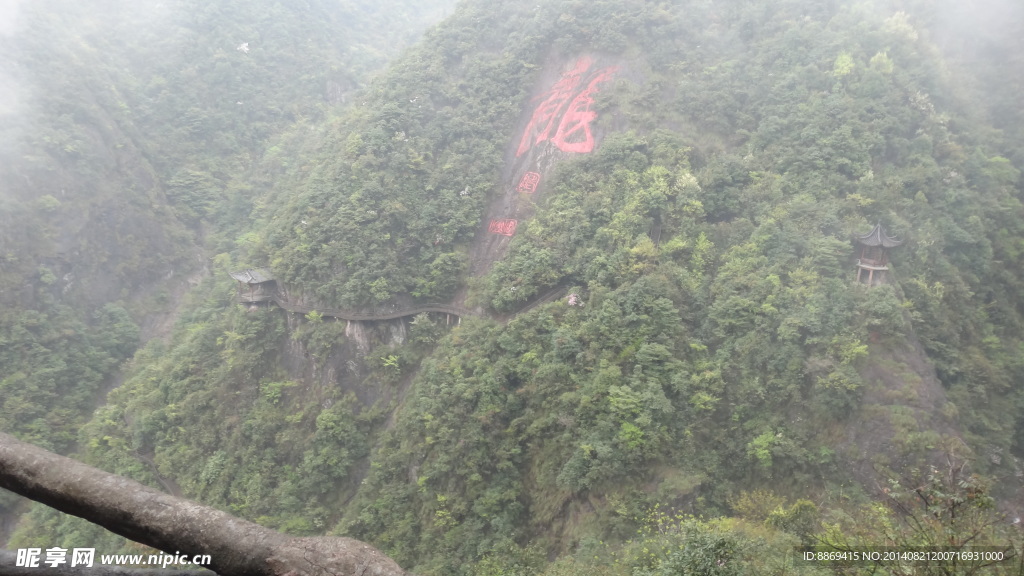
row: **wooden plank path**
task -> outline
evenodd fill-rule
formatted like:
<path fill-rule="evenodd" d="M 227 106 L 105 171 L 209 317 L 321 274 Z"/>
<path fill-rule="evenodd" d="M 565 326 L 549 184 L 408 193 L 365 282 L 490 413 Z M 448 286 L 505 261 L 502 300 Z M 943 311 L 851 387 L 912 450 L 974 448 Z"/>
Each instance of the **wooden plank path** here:
<path fill-rule="evenodd" d="M 541 305 L 552 301 L 564 294 L 568 290 L 568 286 L 558 286 L 543 294 L 533 301 L 528 303 L 522 308 L 515 312 L 516 315 L 528 312 Z"/>
<path fill-rule="evenodd" d="M 294 304 L 278 296 L 274 296 L 271 300 L 281 308 L 293 312 L 307 314 L 314 311 L 324 316 L 347 320 L 357 321 L 390 320 L 430 312 L 449 314 L 455 315 L 460 317 L 477 315 L 474 311 L 446 304 L 435 303 L 420 305 L 412 308 L 390 311 L 366 312 L 358 312 L 321 308 L 313 306 Z"/>
<path fill-rule="evenodd" d="M 261 288 L 255 292 L 238 293 L 239 302 L 245 304 L 273 303 L 286 311 L 304 314 L 315 312 L 323 316 L 352 321 L 367 321 L 390 320 L 425 313 L 440 313 L 460 317 L 481 315 L 478 311 L 443 303 L 431 303 L 418 305 L 410 308 L 394 310 L 356 311 L 325 308 L 292 302 L 275 287 L 269 290 Z M 528 302 L 521 308 L 512 314 L 513 316 L 528 312 L 541 305 L 552 301 L 565 294 L 568 288 L 565 284 L 555 287 Z M 506 316 L 505 322 L 511 318 Z"/>

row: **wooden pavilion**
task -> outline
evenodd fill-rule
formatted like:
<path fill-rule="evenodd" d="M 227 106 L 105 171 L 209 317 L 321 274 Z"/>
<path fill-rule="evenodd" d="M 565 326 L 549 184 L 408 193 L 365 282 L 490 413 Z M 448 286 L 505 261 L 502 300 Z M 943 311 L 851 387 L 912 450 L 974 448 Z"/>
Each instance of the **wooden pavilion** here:
<path fill-rule="evenodd" d="M 868 234 L 854 236 L 854 241 L 861 247 L 860 256 L 857 262 L 858 269 L 857 274 L 857 282 L 873 286 L 885 283 L 886 274 L 888 270 L 888 249 L 898 247 L 904 242 L 886 234 L 879 222 Z"/>
<path fill-rule="evenodd" d="M 262 269 L 247 269 L 239 272 L 230 273 L 230 276 L 238 282 L 238 294 L 240 302 L 247 303 L 270 302 L 278 293 L 277 283 L 269 271 Z"/>

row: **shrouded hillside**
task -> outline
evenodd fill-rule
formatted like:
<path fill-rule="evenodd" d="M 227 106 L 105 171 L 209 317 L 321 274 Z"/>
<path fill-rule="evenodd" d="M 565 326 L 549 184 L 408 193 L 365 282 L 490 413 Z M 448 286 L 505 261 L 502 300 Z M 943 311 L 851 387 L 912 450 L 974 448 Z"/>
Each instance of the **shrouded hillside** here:
<path fill-rule="evenodd" d="M 81 14 L 71 6 L 66 14 L 57 3 L 20 6 L 16 28 L 0 38 L 4 48 L 3 79 L 14 104 L 0 118 L 0 182 L 0 258 L 4 258 L 0 273 L 0 349 L 1 427 L 63 452 L 70 449 L 103 384 L 139 344 L 138 322 L 150 312 L 166 309 L 168 290 L 178 290 L 195 267 L 194 241 L 166 197 L 158 174 L 147 158 L 147 148 L 118 87 L 125 72 L 104 61 L 94 39 L 68 34 L 72 30 L 88 36 L 89 26 L 71 26 Z"/>
<path fill-rule="evenodd" d="M 254 197 L 269 183 L 274 143 L 295 124 L 324 118 L 445 9 L 446 2 L 409 3 L 261 2 L 69 2 L 51 0 L 5 4 L 0 39 L 0 252 L 0 428 L 65 453 L 77 443 L 77 433 L 106 388 L 116 383 L 119 364 L 134 353 L 139 341 L 165 334 L 184 293 L 208 273 L 204 251 L 223 252 L 246 225 Z"/>
<path fill-rule="evenodd" d="M 88 306 L 124 297 L 174 274 L 185 275 L 191 265 L 185 256 L 201 223 L 214 224 L 213 231 L 242 229 L 254 195 L 266 182 L 256 166 L 270 139 L 297 121 L 323 117 L 331 104 L 339 103 L 401 43 L 412 38 L 433 5 L 379 7 L 315 2 L 292 6 L 223 2 L 126 3 L 108 0 L 87 6 L 54 0 L 20 7 L 14 29 L 3 37 L 5 52 L 4 163 L 5 245 L 10 265 L 3 276 L 5 302 L 33 304 L 32 291 L 21 284 L 40 265 L 52 265 L 64 301 Z"/>
<path fill-rule="evenodd" d="M 605 573 L 610 574 L 737 573 L 742 569 L 781 570 L 764 550 L 788 548 L 810 537 L 895 542 L 887 514 L 866 506 L 873 498 L 898 500 L 911 485 L 926 501 L 943 488 L 928 464 L 969 457 L 972 470 L 1000 480 L 992 489 L 1004 507 L 1020 509 L 1024 291 L 1024 233 L 1020 141 L 995 133 L 984 117 L 1003 114 L 955 87 L 974 78 L 950 70 L 930 36 L 939 18 L 929 7 L 810 2 L 554 2 L 468 2 L 368 88 L 321 134 L 294 137 L 295 155 L 280 168 L 277 186 L 256 203 L 254 230 L 216 266 L 266 262 L 296 301 L 332 308 L 380 308 L 447 299 L 478 308 L 453 328 L 440 316 L 361 324 L 233 305 L 225 275 L 182 323 L 169 347 L 140 353 L 126 383 L 86 429 L 93 462 L 155 482 L 173 480 L 186 494 L 292 533 L 342 532 L 374 543 L 408 567 L 427 574 Z M 879 285 L 857 283 L 854 238 L 879 224 L 901 240 Z M 71 540 L 81 526 L 37 511 L 14 542 L 52 533 Z M 966 490 L 971 513 L 987 519 L 984 481 L 950 472 L 950 490 Z M 934 534 L 962 534 L 925 521 L 909 538 L 923 545 Z M 658 508 L 729 518 L 706 522 L 661 516 Z M 976 539 L 994 543 L 1009 537 L 987 524 Z M 533 307 L 539 296 L 560 291 L 561 298 Z M 977 73 L 994 79 L 1001 62 Z"/>
<path fill-rule="evenodd" d="M 5 343 L 2 379 L 12 378 L 8 400 L 24 394 L 31 410 L 4 410 L 28 423 L 55 406 L 46 396 L 75 394 L 67 407 L 84 406 L 79 394 L 94 394 L 99 381 L 44 383 L 31 375 L 49 364 L 69 364 L 68 370 L 84 369 L 80 362 L 60 358 L 67 346 L 92 355 L 75 337 L 91 319 L 94 310 L 114 301 L 126 307 L 150 337 L 161 329 L 158 321 L 205 268 L 200 247 L 205 236 L 218 252 L 245 225 L 254 195 L 267 184 L 268 174 L 259 168 L 268 141 L 300 119 L 323 117 L 402 44 L 411 40 L 441 3 L 394 4 L 389 10 L 357 4 L 309 3 L 287 7 L 277 4 L 216 2 L 129 3 L 112 1 L 84 5 L 54 0 L 21 5 L 4 36 L 3 88 L 0 210 L 0 301 L 3 305 Z M 99 372 L 100 379 L 134 348 L 126 341 L 124 350 Z M 46 432 L 40 428 L 32 440 L 49 443 Z M 47 426 L 59 430 L 62 417 Z M 67 449 L 66 437 L 56 447 Z"/>

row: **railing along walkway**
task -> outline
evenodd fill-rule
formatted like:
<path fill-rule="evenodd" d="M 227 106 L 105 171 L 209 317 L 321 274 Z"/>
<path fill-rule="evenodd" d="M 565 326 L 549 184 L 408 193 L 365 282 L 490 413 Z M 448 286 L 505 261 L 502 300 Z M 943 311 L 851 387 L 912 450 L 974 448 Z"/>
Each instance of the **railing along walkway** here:
<path fill-rule="evenodd" d="M 369 321 L 397 319 L 422 313 L 438 313 L 449 314 L 461 317 L 479 315 L 475 311 L 461 307 L 440 303 L 430 303 L 400 310 L 361 312 L 332 309 L 294 303 L 288 300 L 279 294 L 273 295 L 266 294 L 255 297 L 240 296 L 241 302 L 251 304 L 262 302 L 273 302 L 279 307 L 290 312 L 306 314 L 316 312 L 323 316 L 353 321 Z M 567 286 L 561 285 L 550 290 L 528 303 L 513 314 L 523 314 L 541 305 L 554 300 L 564 294 L 568 290 Z"/>
<path fill-rule="evenodd" d="M 452 314 L 460 317 L 476 315 L 473 311 L 467 309 L 445 304 L 427 304 L 400 310 L 372 312 L 358 312 L 321 308 L 314 306 L 303 305 L 292 303 L 279 296 L 276 296 L 271 300 L 281 308 L 293 312 L 307 314 L 314 311 L 324 316 L 355 321 L 386 320 L 395 319 L 430 312 Z"/>
<path fill-rule="evenodd" d="M 552 301 L 564 294 L 568 290 L 568 286 L 558 286 L 543 294 L 533 301 L 528 303 L 522 308 L 515 312 L 516 315 L 528 312 L 541 305 Z"/>

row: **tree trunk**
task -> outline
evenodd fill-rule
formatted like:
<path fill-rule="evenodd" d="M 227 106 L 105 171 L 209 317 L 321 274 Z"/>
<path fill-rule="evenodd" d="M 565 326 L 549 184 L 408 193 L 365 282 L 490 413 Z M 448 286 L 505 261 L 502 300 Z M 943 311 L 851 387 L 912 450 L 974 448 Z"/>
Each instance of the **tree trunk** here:
<path fill-rule="evenodd" d="M 208 555 L 212 558 L 209 568 L 224 576 L 403 576 L 407 574 L 396 563 L 371 546 L 353 539 L 328 537 L 294 538 L 191 501 L 174 497 L 136 482 L 49 452 L 0 432 L 0 486 L 69 514 L 76 515 L 125 537 L 171 554 Z"/>

